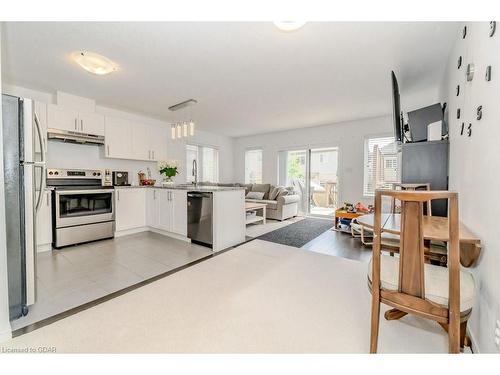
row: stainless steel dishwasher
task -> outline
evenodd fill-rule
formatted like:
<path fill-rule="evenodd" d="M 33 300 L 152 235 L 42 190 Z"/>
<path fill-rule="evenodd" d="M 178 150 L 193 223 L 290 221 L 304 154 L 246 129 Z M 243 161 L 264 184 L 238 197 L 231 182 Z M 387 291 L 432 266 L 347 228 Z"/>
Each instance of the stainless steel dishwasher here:
<path fill-rule="evenodd" d="M 212 248 L 213 244 L 213 194 L 210 192 L 187 192 L 187 205 L 188 227 L 188 236 L 193 243 L 197 243 Z"/>

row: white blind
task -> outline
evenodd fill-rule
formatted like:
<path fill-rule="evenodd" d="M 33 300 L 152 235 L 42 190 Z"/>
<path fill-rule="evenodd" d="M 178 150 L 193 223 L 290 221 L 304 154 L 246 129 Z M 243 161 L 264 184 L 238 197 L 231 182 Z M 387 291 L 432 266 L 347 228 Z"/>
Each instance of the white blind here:
<path fill-rule="evenodd" d="M 363 192 L 365 196 L 373 196 L 376 189 L 391 189 L 394 183 L 399 183 L 401 179 L 400 166 L 400 157 L 394 137 L 379 137 L 375 138 L 369 138 L 365 140 L 364 165 L 364 181 Z"/>
<path fill-rule="evenodd" d="M 245 184 L 253 183 L 262 184 L 262 157 L 263 151 L 260 149 L 254 149 L 252 150 L 247 150 L 245 153 Z"/>

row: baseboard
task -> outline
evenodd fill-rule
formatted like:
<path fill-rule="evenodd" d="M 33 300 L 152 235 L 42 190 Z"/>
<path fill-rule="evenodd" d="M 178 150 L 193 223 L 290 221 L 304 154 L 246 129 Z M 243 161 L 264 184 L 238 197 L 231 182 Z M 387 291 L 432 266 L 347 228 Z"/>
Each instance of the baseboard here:
<path fill-rule="evenodd" d="M 471 342 L 471 349 L 474 355 L 475 354 L 480 354 L 480 350 L 477 344 L 477 342 L 474 336 L 470 330 L 471 329 L 467 328 L 466 333 L 469 337 Z"/>
<path fill-rule="evenodd" d="M 159 234 L 176 239 L 187 242 L 191 242 L 191 240 L 185 236 L 170 232 L 155 228 L 149 227 L 148 226 L 148 230 L 155 233 Z"/>
<path fill-rule="evenodd" d="M 149 227 L 138 227 L 140 228 L 136 228 L 125 230 L 119 231 L 115 231 L 115 237 L 119 237 L 129 235 L 147 231 L 149 231 Z"/>
<path fill-rule="evenodd" d="M 191 240 L 185 236 L 155 228 L 146 226 L 144 227 L 134 228 L 132 229 L 119 231 L 115 232 L 115 237 L 120 237 L 133 234 L 150 231 L 159 234 L 176 239 L 187 242 L 191 242 Z"/>
<path fill-rule="evenodd" d="M 37 253 L 41 253 L 49 251 L 52 251 L 52 244 L 45 244 L 41 245 L 38 245 L 37 248 Z"/>

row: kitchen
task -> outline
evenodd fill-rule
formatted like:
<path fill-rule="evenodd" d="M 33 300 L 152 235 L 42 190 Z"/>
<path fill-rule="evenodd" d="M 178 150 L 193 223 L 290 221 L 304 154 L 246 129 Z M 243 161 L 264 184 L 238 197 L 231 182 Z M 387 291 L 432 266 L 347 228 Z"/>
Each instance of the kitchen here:
<path fill-rule="evenodd" d="M 184 183 L 192 168 L 184 164 L 186 141 L 176 142 L 170 139 L 170 124 L 122 112 L 97 106 L 94 100 L 58 91 L 53 95 L 4 84 L 4 93 L 35 100 L 23 100 L 25 122 L 30 120 L 28 113 L 33 113 L 32 119 L 34 154 L 38 166 L 33 181 L 35 188 L 33 204 L 38 207 L 34 222 L 36 226 L 36 254 L 26 258 L 26 277 L 19 291 L 23 296 L 17 311 L 12 314 L 12 329 L 27 330 L 32 324 L 107 296 L 126 290 L 132 286 L 210 256 L 215 252 L 245 241 L 244 208 L 244 193 L 242 189 L 200 186 Z M 175 179 L 176 184 L 162 186 L 157 164 L 171 155 L 180 160 L 182 173 Z M 211 229 L 208 237 L 199 236 L 196 225 L 188 225 L 188 217 L 196 217 L 198 224 L 208 217 L 212 219 Z M 148 171 L 155 186 L 140 186 L 139 173 Z M 190 215 L 188 207 L 197 208 L 198 212 Z M 203 132 L 199 131 L 197 137 L 203 137 Z"/>

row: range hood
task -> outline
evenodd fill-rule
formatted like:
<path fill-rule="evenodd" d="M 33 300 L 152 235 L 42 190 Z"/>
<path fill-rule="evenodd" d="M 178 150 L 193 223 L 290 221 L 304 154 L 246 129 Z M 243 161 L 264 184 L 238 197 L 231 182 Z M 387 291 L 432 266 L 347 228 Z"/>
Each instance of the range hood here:
<path fill-rule="evenodd" d="M 49 128 L 47 131 L 48 139 L 52 140 L 56 140 L 69 143 L 103 145 L 105 140 L 104 136 L 76 132 L 72 131 L 68 131 L 57 129 Z"/>

